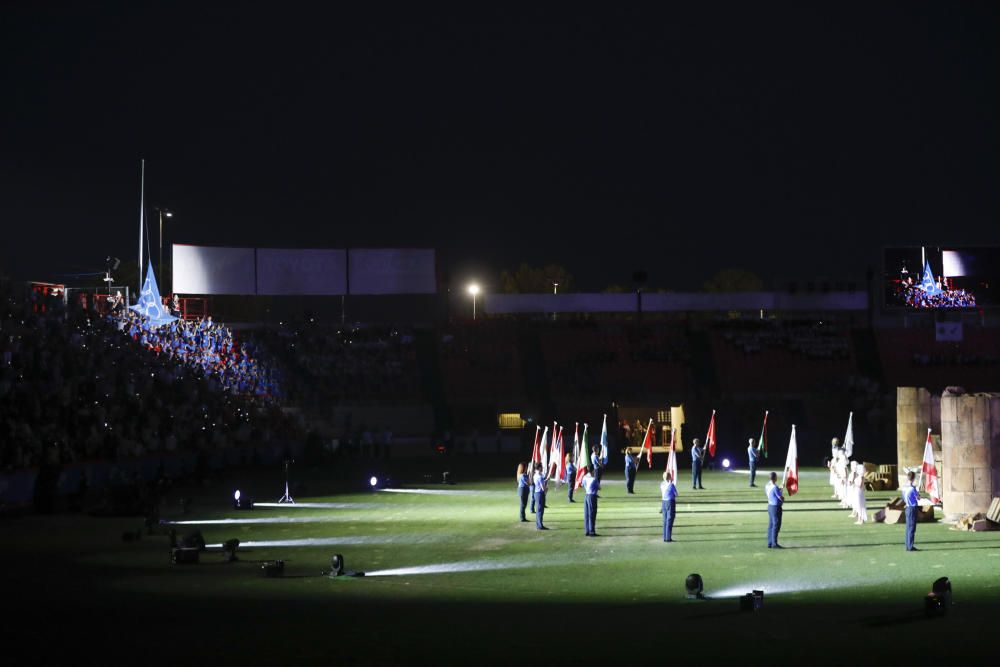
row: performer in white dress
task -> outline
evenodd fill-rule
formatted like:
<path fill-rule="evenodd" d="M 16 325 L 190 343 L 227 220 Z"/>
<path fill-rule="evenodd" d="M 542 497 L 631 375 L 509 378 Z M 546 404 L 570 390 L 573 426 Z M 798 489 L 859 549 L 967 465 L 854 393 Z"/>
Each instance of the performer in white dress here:
<path fill-rule="evenodd" d="M 829 482 L 833 490 L 833 494 L 830 498 L 837 498 L 838 496 L 836 490 L 837 486 L 836 465 L 838 451 L 840 442 L 838 438 L 833 438 L 831 442 L 831 454 L 828 465 L 830 473 L 829 478 Z"/>
<path fill-rule="evenodd" d="M 857 472 L 855 491 L 855 511 L 857 518 L 856 524 L 860 525 L 866 523 L 868 519 L 866 507 L 865 488 L 864 469 L 863 464 L 859 464 Z"/>

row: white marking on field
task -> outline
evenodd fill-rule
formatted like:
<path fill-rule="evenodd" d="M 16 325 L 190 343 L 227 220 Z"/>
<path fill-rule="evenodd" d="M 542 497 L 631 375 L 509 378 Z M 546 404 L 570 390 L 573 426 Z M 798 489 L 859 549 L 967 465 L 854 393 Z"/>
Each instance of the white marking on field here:
<path fill-rule="evenodd" d="M 352 503 L 318 502 L 286 503 L 255 502 L 252 504 L 256 508 L 309 509 L 373 509 L 383 506 L 378 503 Z"/>
<path fill-rule="evenodd" d="M 489 496 L 512 495 L 512 494 L 498 491 L 482 490 L 458 489 L 424 489 L 420 488 L 416 489 L 384 488 L 379 492 L 410 494 L 430 495 L 483 496 Z"/>
<path fill-rule="evenodd" d="M 267 517 L 208 519 L 173 521 L 161 522 L 167 525 L 243 525 L 266 524 L 299 524 L 319 522 L 344 522 L 348 517 L 326 517 L 318 516 L 316 517 Z"/>
<path fill-rule="evenodd" d="M 470 572 L 512 569 L 520 569 L 534 567 L 536 563 L 527 561 L 521 562 L 485 560 L 465 561 L 398 568 L 366 572 L 366 576 L 404 576 L 426 574 L 440 574 L 462 572 Z"/>
<path fill-rule="evenodd" d="M 283 540 L 254 540 L 240 541 L 240 548 L 265 548 L 288 547 L 359 545 L 409 543 L 418 543 L 434 541 L 426 538 L 422 538 L 387 536 L 344 536 L 340 537 L 316 538 L 303 538 Z M 206 545 L 206 548 L 222 548 L 222 543 Z"/>

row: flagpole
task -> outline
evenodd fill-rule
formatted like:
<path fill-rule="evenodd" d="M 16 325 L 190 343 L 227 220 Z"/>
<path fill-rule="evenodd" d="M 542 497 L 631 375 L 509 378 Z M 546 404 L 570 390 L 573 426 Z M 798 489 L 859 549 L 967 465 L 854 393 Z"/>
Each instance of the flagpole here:
<path fill-rule="evenodd" d="M 144 159 L 141 159 L 140 188 L 139 234 L 138 261 L 138 281 L 139 279 L 138 289 L 141 295 L 143 283 L 143 228 L 144 206 Z"/>

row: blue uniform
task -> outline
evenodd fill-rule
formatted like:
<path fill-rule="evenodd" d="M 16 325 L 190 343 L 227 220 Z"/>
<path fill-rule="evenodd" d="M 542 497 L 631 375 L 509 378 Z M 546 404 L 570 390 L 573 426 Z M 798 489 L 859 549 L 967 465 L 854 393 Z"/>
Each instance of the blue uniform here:
<path fill-rule="evenodd" d="M 748 453 L 750 473 L 750 486 L 755 487 L 755 478 L 757 469 L 757 465 L 760 457 L 760 452 L 752 445 L 747 448 Z"/>
<path fill-rule="evenodd" d="M 528 474 L 525 472 L 518 477 L 518 490 L 520 501 L 520 519 L 523 523 L 527 521 L 525 514 L 525 511 L 531 491 L 531 483 L 530 485 Z"/>
<path fill-rule="evenodd" d="M 676 511 L 676 504 L 677 492 L 676 485 L 671 481 L 665 481 L 660 484 L 662 504 L 661 511 L 663 515 L 663 540 L 666 542 L 672 541 L 672 532 Z"/>
<path fill-rule="evenodd" d="M 766 491 L 768 503 L 769 522 L 768 529 L 768 548 L 779 548 L 778 535 L 780 531 L 782 520 L 782 507 L 784 500 L 782 492 L 780 487 L 772 482 L 769 482 L 766 487 Z"/>
<path fill-rule="evenodd" d="M 636 460 L 630 452 L 627 452 L 625 456 L 625 473 L 627 493 L 631 494 L 634 493 L 634 485 L 636 477 Z"/>
<path fill-rule="evenodd" d="M 596 535 L 596 521 L 598 502 L 597 493 L 600 487 L 600 481 L 590 473 L 586 473 L 582 481 L 585 492 L 584 521 L 585 519 L 585 536 L 591 536 Z"/>
<path fill-rule="evenodd" d="M 569 502 L 575 502 L 573 498 L 576 475 L 576 467 L 572 462 L 568 462 L 566 468 L 566 478 L 568 490 L 568 498 Z"/>
<path fill-rule="evenodd" d="M 534 497 L 536 508 L 536 529 L 544 529 L 543 522 L 543 517 L 545 506 L 545 500 L 547 485 L 547 477 L 543 476 L 540 472 L 536 472 L 533 479 Z"/>
<path fill-rule="evenodd" d="M 596 451 L 591 454 L 591 463 L 594 473 L 595 478 L 599 481 L 601 478 L 601 473 L 602 469 L 600 464 L 600 460 L 599 456 Z"/>
<path fill-rule="evenodd" d="M 904 501 L 906 505 L 905 510 L 906 527 L 905 538 L 906 551 L 910 551 L 914 550 L 914 542 L 917 518 L 919 495 L 917 489 L 912 483 L 908 486 L 903 488 L 901 492 Z"/>
<path fill-rule="evenodd" d="M 692 483 L 694 489 L 702 489 L 702 473 L 704 449 L 700 444 L 696 446 L 692 447 L 691 453 L 692 459 Z"/>

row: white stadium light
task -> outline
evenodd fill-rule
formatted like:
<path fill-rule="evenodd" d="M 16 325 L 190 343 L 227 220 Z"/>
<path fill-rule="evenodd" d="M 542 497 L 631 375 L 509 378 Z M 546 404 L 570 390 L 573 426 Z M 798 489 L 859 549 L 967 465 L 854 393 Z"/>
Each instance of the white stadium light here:
<path fill-rule="evenodd" d="M 729 469 L 729 468 L 731 464 L 730 460 L 728 458 L 724 458 L 722 462 L 722 465 L 724 469 Z"/>

